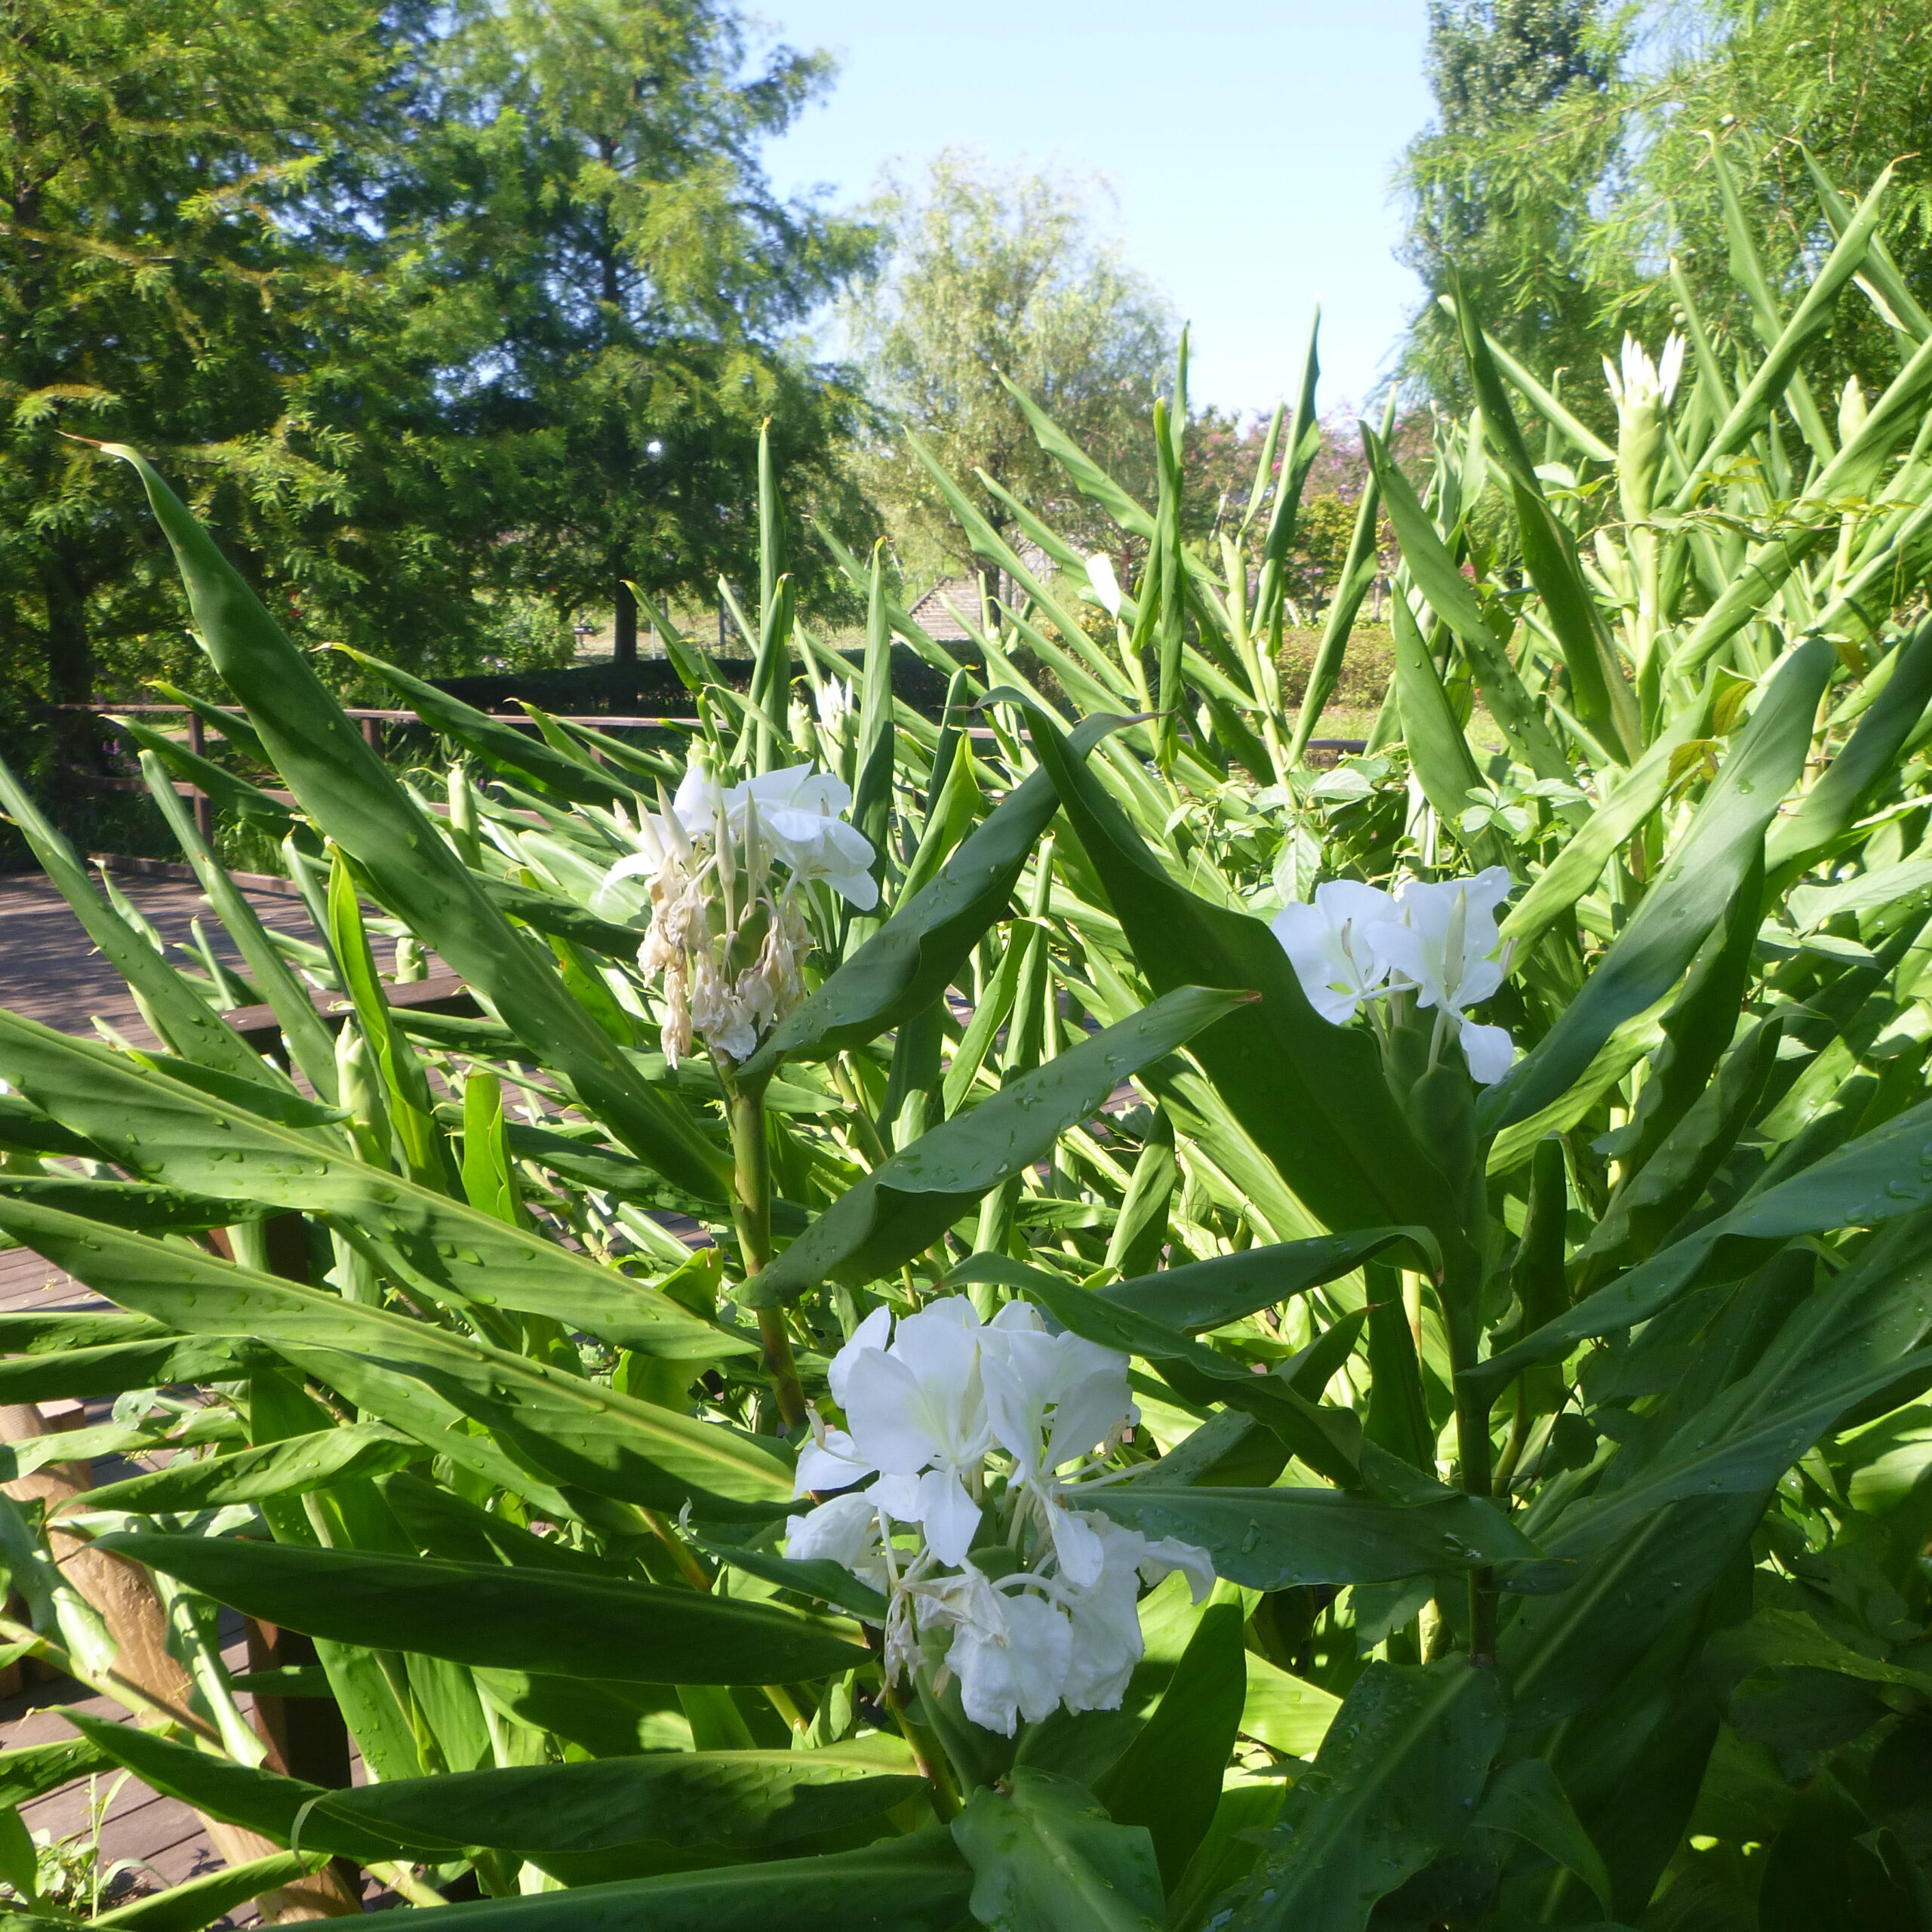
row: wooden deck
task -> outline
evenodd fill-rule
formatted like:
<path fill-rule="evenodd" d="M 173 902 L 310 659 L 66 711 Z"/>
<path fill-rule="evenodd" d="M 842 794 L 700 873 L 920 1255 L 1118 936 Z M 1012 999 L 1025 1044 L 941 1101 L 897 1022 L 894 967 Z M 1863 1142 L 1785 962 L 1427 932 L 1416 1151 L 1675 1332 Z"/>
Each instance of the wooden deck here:
<path fill-rule="evenodd" d="M 88 1035 L 95 1015 L 137 1044 L 152 1041 L 118 974 L 95 952 L 60 895 L 38 875 L 0 876 L 0 1005 L 63 1031 Z M 99 1836 L 101 1864 L 131 1860 L 146 1869 L 152 1889 L 220 1869 L 222 1864 L 192 1809 L 128 1777 L 115 1789 Z M 33 1683 L 0 1703 L 0 1745 L 10 1748 L 73 1735 L 58 1714 L 68 1706 L 110 1719 L 125 1720 L 128 1713 L 108 1699 L 90 1697 L 69 1679 Z M 239 963 L 192 882 L 138 876 L 117 877 L 117 883 L 167 941 L 189 942 L 191 921 L 199 915 L 226 963 Z M 0 1251 L 0 1312 L 101 1306 L 97 1297 L 29 1250 Z M 29 1831 L 46 1831 L 54 1841 L 90 1832 L 90 1781 L 80 1780 L 23 1807 Z M 302 903 L 286 895 L 260 892 L 250 895 L 264 922 L 301 933 L 309 928 Z M 235 1669 L 248 1668 L 238 1622 L 225 1654 Z M 259 1923 L 253 1907 L 244 1907 L 217 1924 L 235 1928 Z M 95 1464 L 97 1481 L 134 1472 L 125 1465 L 104 1460 Z M 90 1420 L 104 1420 L 109 1403 L 90 1404 Z M 102 1777 L 98 1786 L 103 1794 L 115 1781 Z"/>

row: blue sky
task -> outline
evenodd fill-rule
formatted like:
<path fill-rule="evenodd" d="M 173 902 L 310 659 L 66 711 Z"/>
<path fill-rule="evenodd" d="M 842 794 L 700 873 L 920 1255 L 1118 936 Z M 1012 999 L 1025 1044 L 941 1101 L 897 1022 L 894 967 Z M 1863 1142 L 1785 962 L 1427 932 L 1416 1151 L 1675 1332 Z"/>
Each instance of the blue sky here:
<path fill-rule="evenodd" d="M 1197 401 L 1263 411 L 1295 382 L 1312 307 L 1323 304 L 1323 408 L 1364 398 L 1418 296 L 1416 282 L 1392 257 L 1401 222 L 1389 182 L 1400 150 L 1428 119 L 1432 104 L 1422 73 L 1426 0 L 972 0 L 964 7 L 884 0 L 752 0 L 758 16 L 792 45 L 829 48 L 841 68 L 831 96 L 766 153 L 774 184 L 788 193 L 824 185 L 841 206 L 862 198 L 885 162 L 918 165 L 949 144 L 974 143 L 994 160 L 1103 177 L 1112 193 L 1099 205 L 1129 261 L 1153 279 L 1193 329 L 1192 390 Z"/>

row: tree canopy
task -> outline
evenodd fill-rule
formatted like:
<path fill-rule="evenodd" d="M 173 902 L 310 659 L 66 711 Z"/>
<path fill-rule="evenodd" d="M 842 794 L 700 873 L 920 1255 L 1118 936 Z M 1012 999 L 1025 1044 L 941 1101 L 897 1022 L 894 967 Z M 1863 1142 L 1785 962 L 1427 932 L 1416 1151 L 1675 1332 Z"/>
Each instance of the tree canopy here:
<path fill-rule="evenodd" d="M 466 0 L 452 8 L 375 1 L 18 0 L 0 24 L 0 650 L 14 700 L 84 700 L 100 681 L 186 667 L 180 606 L 125 510 L 126 483 L 74 436 L 134 442 L 162 460 L 300 636 L 377 645 L 388 657 L 452 667 L 530 648 L 531 600 L 548 608 L 537 647 L 568 648 L 565 612 L 612 599 L 622 577 L 661 589 L 746 568 L 759 424 L 808 488 L 851 405 L 840 372 L 814 363 L 793 338 L 798 318 L 866 259 L 869 231 L 772 193 L 758 150 L 826 81 L 822 57 L 752 47 L 735 11 L 709 0 Z"/>
<path fill-rule="evenodd" d="M 1588 365 L 1595 340 L 1626 328 L 1655 344 L 1691 309 L 1716 341 L 1757 340 L 1832 241 L 1810 171 L 1814 158 L 1847 193 L 1863 192 L 1889 165 L 1896 171 L 1879 229 L 1908 286 L 1918 286 L 1932 264 L 1932 103 L 1924 81 L 1932 12 L 1919 0 L 1699 0 L 1647 17 L 1599 12 L 1590 0 L 1441 0 L 1432 17 L 1432 69 L 1441 122 L 1411 147 L 1404 168 L 1412 214 L 1406 252 L 1429 288 L 1406 352 L 1407 373 L 1437 393 L 1454 394 L 1460 380 L 1452 327 L 1435 302 L 1453 269 L 1462 275 L 1493 334 L 1543 370 Z M 1894 334 L 1878 309 L 1837 317 L 1816 380 L 1883 380 L 1893 363 Z M 1746 296 L 1755 282 L 1770 301 Z"/>

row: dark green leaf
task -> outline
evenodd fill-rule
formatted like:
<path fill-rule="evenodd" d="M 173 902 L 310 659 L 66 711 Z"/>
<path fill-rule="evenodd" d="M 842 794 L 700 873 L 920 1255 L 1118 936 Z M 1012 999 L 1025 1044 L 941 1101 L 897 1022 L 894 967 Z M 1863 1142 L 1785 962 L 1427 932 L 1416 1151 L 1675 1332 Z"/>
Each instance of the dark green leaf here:
<path fill-rule="evenodd" d="M 363 1423 L 293 1438 L 197 1461 L 177 1457 L 166 1467 L 85 1492 L 75 1501 L 88 1510 L 113 1510 L 137 1514 L 187 1512 L 286 1495 L 298 1495 L 349 1478 L 383 1474 L 425 1457 L 426 1449 L 379 1425 Z"/>
<path fill-rule="evenodd" d="M 100 1538 L 98 1546 L 165 1571 L 250 1616 L 331 1641 L 559 1675 L 646 1683 L 758 1684 L 801 1681 L 844 1670 L 864 1660 L 863 1647 L 778 1607 L 713 1597 L 694 1592 L 552 1571 L 279 1544 L 137 1534 Z"/>
<path fill-rule="evenodd" d="M 1540 1553 L 1493 1505 L 1462 1495 L 1401 1506 L 1327 1488 L 1177 1488 L 1151 1480 L 1092 1489 L 1081 1503 L 1152 1538 L 1174 1537 L 1208 1549 L 1218 1574 L 1249 1587 L 1272 1591 L 1302 1585 L 1372 1583 L 1532 1558 Z"/>
<path fill-rule="evenodd" d="M 332 1793 L 318 1808 L 427 1854 L 443 1855 L 469 1844 L 501 1847 L 530 1857 L 608 1850 L 648 1841 L 663 1844 L 762 1848 L 871 1817 L 912 1795 L 922 1785 L 906 1748 L 897 1740 L 875 1735 L 861 1743 L 813 1751 L 750 1751 L 658 1754 L 587 1763 L 540 1765 L 385 1783 Z"/>
<path fill-rule="evenodd" d="M 1465 1830 L 1503 1735 L 1503 1700 L 1494 1675 L 1453 1656 L 1417 1669 L 1372 1663 L 1342 1704 L 1311 1768 L 1292 1787 L 1251 1873 L 1216 1917 L 1226 1932 L 1361 1932 L 1374 1906 Z"/>
<path fill-rule="evenodd" d="M 1617 1026 L 1661 998 L 1688 967 L 1707 933 L 1725 912 L 1761 860 L 1764 831 L 1804 768 L 1818 702 L 1835 658 L 1829 644 L 1815 638 L 1795 648 L 1783 661 L 1695 815 L 1629 923 L 1590 975 L 1583 990 L 1536 1048 L 1482 1098 L 1480 1116 L 1488 1132 L 1528 1117 L 1559 1098 L 1581 1075 Z"/>
<path fill-rule="evenodd" d="M 1097 1795 L 1116 1824 L 1144 1826 L 1152 1836 L 1164 1890 L 1174 1890 L 1208 1830 L 1220 1797 L 1223 1774 L 1233 1750 L 1248 1690 L 1240 1605 L 1213 1604 L 1204 1611 L 1147 1725 L 1097 1786 Z"/>
<path fill-rule="evenodd" d="M 952 1835 L 973 1869 L 971 1908 L 974 1919 L 992 1932 L 1149 1932 L 1164 1921 L 1162 1889 L 1152 1843 L 1146 1829 L 1112 1823 L 1088 1791 L 1072 1780 L 1022 1765 L 1014 1769 L 1003 1792 L 982 1786 L 952 1823 Z"/>

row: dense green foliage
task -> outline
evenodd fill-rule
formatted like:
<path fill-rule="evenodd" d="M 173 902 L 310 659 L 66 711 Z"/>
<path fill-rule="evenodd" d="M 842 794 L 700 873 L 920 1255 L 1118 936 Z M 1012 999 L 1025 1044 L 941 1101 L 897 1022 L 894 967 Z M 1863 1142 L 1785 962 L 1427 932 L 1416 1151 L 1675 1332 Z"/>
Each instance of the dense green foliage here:
<path fill-rule="evenodd" d="M 248 808 L 283 831 L 315 929 L 264 933 L 147 768 L 246 964 L 241 988 L 163 955 L 106 900 L 10 780 L 5 808 L 137 992 L 161 1051 L 95 1045 L 0 1014 L 0 1227 L 95 1287 L 116 1312 L 24 1315 L 0 1328 L 12 1401 L 121 1392 L 89 1447 L 175 1450 L 165 1469 L 39 1509 L 0 1499 L 0 1543 L 25 1617 L 0 1630 L 144 1717 L 6 1756 L 8 1804 L 109 1762 L 262 1846 L 260 1858 L 144 1908 L 183 1929 L 209 1923 L 245 1889 L 315 1897 L 333 1855 L 460 1927 L 1639 1928 L 1640 1932 L 1923 1924 L 1932 1834 L 1932 326 L 1902 305 L 1875 238 L 1875 196 L 1755 351 L 1621 362 L 1601 439 L 1462 300 L 1460 352 L 1478 409 L 1444 420 L 1419 488 L 1372 432 L 1351 556 L 1300 704 L 1281 694 L 1288 560 L 1319 426 L 1279 417 L 1211 552 L 1183 541 L 1184 449 L 1164 407 L 1150 501 L 1133 494 L 1026 399 L 1040 445 L 1119 533 L 1103 555 L 1016 511 L 1041 574 L 940 466 L 931 471 L 976 555 L 1012 585 L 970 667 L 897 609 L 881 573 L 847 558 L 869 612 L 856 692 L 792 604 L 792 543 L 774 467 L 761 489 L 760 651 L 748 694 L 724 688 L 692 640 L 687 758 L 543 722 L 540 737 L 467 711 L 374 659 L 441 748 L 401 774 L 383 767 L 160 475 L 137 466 L 231 700 L 296 804 Z M 298 1677 L 340 1712 L 372 1777 L 359 1789 L 263 1767 L 217 1636 L 223 1604 L 314 1639 Z M 1346 663 L 1386 509 L 1395 681 L 1373 750 L 1312 769 L 1303 749 Z M 1823 325 L 1884 303 L 1903 326 L 1879 392 L 1820 412 L 1807 365 Z M 137 1565 L 172 1617 L 177 1676 L 143 1679 L 119 1611 L 89 1600 L 85 1561 Z M 895 633 L 955 679 L 937 725 L 897 701 Z M 405 992 L 425 949 L 464 977 L 471 1018 L 412 1011 Z M 984 1437 L 947 1432 L 998 1387 L 1038 1398 Z M 272 1007 L 268 1056 L 220 1017 L 238 991 Z"/>

